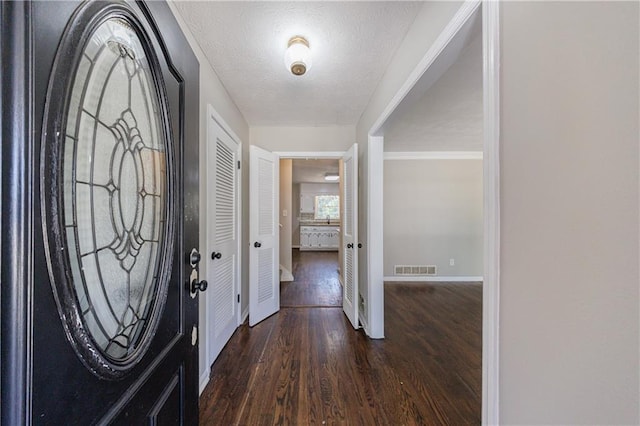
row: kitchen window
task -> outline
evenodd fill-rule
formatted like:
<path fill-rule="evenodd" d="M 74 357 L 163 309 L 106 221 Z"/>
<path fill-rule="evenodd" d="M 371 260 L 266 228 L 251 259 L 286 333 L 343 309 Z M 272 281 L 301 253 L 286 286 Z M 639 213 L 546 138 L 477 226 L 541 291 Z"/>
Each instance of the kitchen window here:
<path fill-rule="evenodd" d="M 329 219 L 334 220 L 340 220 L 340 204 L 338 195 L 319 195 L 315 197 L 315 210 L 314 219 L 319 220 Z"/>

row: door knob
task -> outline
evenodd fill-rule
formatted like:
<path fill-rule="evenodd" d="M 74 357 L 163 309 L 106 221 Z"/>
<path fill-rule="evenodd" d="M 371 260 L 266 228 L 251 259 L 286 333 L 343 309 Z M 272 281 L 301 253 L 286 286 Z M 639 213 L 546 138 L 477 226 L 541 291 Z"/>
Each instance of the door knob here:
<path fill-rule="evenodd" d="M 347 248 L 353 248 L 354 244 L 353 246 L 353 243 L 348 243 L 347 246 Z"/>
<path fill-rule="evenodd" d="M 199 282 L 197 280 L 193 280 L 191 283 L 191 292 L 194 293 L 197 291 L 199 291 L 203 292 L 207 290 L 208 286 L 208 282 L 205 280 L 203 280 Z"/>
<path fill-rule="evenodd" d="M 223 256 L 222 255 L 220 252 L 212 252 L 211 257 L 212 260 L 219 259 Z"/>
<path fill-rule="evenodd" d="M 362 243 L 358 243 L 357 247 L 360 248 L 362 248 Z"/>
<path fill-rule="evenodd" d="M 201 254 L 194 248 L 189 255 L 189 262 L 193 268 L 194 267 L 199 263 L 201 259 Z"/>
<path fill-rule="evenodd" d="M 261 247 L 261 243 L 259 242 L 255 242 L 254 245 L 255 248 L 259 248 Z"/>

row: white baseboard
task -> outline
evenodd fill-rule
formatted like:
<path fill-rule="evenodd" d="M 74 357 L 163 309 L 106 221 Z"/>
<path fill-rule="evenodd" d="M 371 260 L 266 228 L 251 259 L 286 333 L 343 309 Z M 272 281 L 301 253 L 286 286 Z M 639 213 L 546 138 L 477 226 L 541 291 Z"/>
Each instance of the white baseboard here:
<path fill-rule="evenodd" d="M 241 316 L 241 324 L 243 324 L 247 321 L 249 314 L 249 308 L 248 305 L 242 313 Z"/>
<path fill-rule="evenodd" d="M 281 265 L 280 266 L 280 282 L 289 282 L 294 281 L 294 277 L 290 271 L 286 268 Z"/>
<path fill-rule="evenodd" d="M 384 276 L 384 281 L 387 282 L 482 282 L 484 277 L 480 276 Z"/>
<path fill-rule="evenodd" d="M 199 393 L 200 396 L 204 390 L 210 379 L 210 373 L 208 369 L 200 376 Z"/>

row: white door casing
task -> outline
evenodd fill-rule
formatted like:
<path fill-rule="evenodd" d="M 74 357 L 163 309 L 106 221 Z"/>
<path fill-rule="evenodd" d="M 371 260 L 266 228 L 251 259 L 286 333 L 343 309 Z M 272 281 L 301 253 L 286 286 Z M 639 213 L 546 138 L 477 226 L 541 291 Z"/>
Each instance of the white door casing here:
<path fill-rule="evenodd" d="M 207 232 L 205 257 L 209 290 L 205 293 L 207 310 L 207 353 L 208 365 L 213 363 L 237 327 L 239 304 L 237 298 L 239 291 L 239 234 L 238 222 L 239 206 L 239 190 L 240 174 L 237 166 L 240 155 L 240 146 L 223 129 L 210 114 L 208 114 L 207 127 L 207 166 L 206 173 L 208 193 L 207 202 Z"/>
<path fill-rule="evenodd" d="M 358 171 L 358 155 L 357 144 L 354 144 L 343 156 L 343 181 L 344 192 L 342 200 L 343 202 L 341 207 L 342 211 L 341 220 L 343 232 L 343 254 L 342 265 L 344 273 L 343 304 L 343 310 L 355 329 L 359 328 L 358 311 L 358 200 L 358 185 L 357 181 Z"/>
<path fill-rule="evenodd" d="M 249 291 L 249 325 L 253 326 L 278 311 L 280 307 L 279 290 L 279 225 L 278 221 L 279 185 L 279 156 L 255 146 L 250 146 L 250 220 Z"/>

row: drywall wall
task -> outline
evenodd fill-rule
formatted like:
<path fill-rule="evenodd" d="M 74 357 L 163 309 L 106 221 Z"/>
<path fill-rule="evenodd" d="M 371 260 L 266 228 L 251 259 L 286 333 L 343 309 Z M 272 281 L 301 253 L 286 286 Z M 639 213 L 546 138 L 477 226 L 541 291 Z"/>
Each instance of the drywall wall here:
<path fill-rule="evenodd" d="M 339 195 L 339 183 L 300 183 L 300 190 L 301 194 L 320 195 L 324 194 L 327 195 Z"/>
<path fill-rule="evenodd" d="M 403 41 L 390 62 L 382 78 L 372 96 L 356 126 L 357 140 L 360 144 L 367 142 L 367 134 L 371 127 L 381 114 L 417 65 L 423 58 L 425 54 L 464 2 L 458 1 L 436 1 L 434 2 L 425 2 L 416 17 L 414 22 L 408 31 Z"/>
<path fill-rule="evenodd" d="M 501 252 L 500 323 L 500 423 L 506 424 L 639 424 L 639 406 L 639 202 L 639 2 L 505 2 L 501 4 L 502 79 L 501 84 Z"/>
<path fill-rule="evenodd" d="M 368 286 L 382 287 L 382 276 L 376 283 L 370 283 L 367 273 L 369 255 L 368 216 L 369 191 L 381 191 L 383 188 L 369 188 L 367 182 L 369 170 L 368 166 L 369 156 L 369 132 L 376 121 L 380 116 L 439 35 L 455 14 L 463 3 L 459 1 L 449 1 L 447 2 L 425 2 L 420 10 L 402 42 L 389 64 L 356 126 L 356 139 L 359 151 L 359 240 L 363 245 L 364 249 L 359 251 L 358 273 L 359 281 L 359 292 L 366 300 L 371 301 L 368 292 Z M 383 148 L 381 144 L 375 143 L 374 148 L 373 158 L 380 157 Z M 370 310 L 368 310 L 364 322 L 372 323 Z"/>
<path fill-rule="evenodd" d="M 252 126 L 250 129 L 250 143 L 272 152 L 320 152 L 324 151 L 339 152 L 348 150 L 355 141 L 355 126 L 349 126 L 301 127 L 276 127 Z"/>
<path fill-rule="evenodd" d="M 297 216 L 297 212 L 294 212 L 292 208 L 292 159 L 280 159 L 280 165 L 279 216 L 280 229 L 279 252 L 280 265 L 289 273 L 293 273 L 292 262 L 292 249 L 291 245 L 292 239 L 292 217 Z"/>
<path fill-rule="evenodd" d="M 300 184 L 295 182 L 292 186 L 292 208 L 292 236 L 291 240 L 294 247 L 299 247 L 300 243 L 300 226 L 299 222 L 300 202 Z"/>
<path fill-rule="evenodd" d="M 384 277 L 394 276 L 394 265 L 436 265 L 438 276 L 483 276 L 483 271 L 482 160 L 388 160 L 384 162 Z M 454 259 L 454 265 L 450 266 L 450 259 Z"/>
<path fill-rule="evenodd" d="M 249 128 L 244 118 L 220 81 L 212 68 L 172 2 L 168 2 L 170 7 L 198 60 L 200 64 L 200 130 L 199 134 L 200 144 L 200 170 L 206 170 L 206 123 L 207 105 L 211 104 L 220 116 L 238 137 L 243 144 L 242 162 L 248 165 Z M 199 373 L 201 380 L 208 379 L 209 364 L 206 355 L 208 332 L 206 320 L 206 308 L 203 297 L 200 301 L 199 330 Z M 242 187 L 243 222 L 242 237 L 246 244 L 242 244 L 243 250 L 241 271 L 248 270 L 248 174 L 248 168 L 244 167 L 242 174 L 243 189 Z M 204 249 L 205 243 L 206 216 L 207 195 L 206 180 L 200 179 L 200 247 Z M 242 310 L 248 309 L 248 274 L 242 273 Z M 206 276 L 206 266 L 204 261 L 200 266 L 202 275 Z"/>

